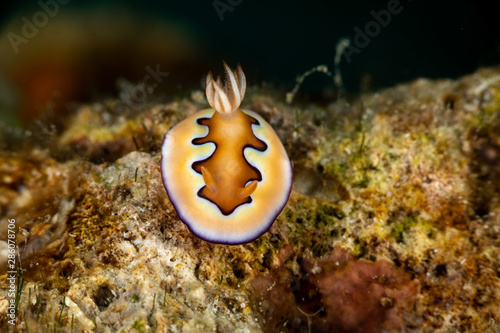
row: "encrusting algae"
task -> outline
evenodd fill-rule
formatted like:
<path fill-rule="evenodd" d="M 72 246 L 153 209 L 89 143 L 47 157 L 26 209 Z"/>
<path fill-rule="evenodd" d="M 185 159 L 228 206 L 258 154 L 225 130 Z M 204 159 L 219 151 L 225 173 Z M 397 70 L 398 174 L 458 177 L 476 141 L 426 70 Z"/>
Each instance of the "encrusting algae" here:
<path fill-rule="evenodd" d="M 5 138 L 0 156 L 0 229 L 5 230 L 8 219 L 15 219 L 21 263 L 20 276 L 23 281 L 14 331 L 108 332 L 381 332 L 497 332 L 500 327 L 500 181 L 500 68 L 487 68 L 457 80 L 418 80 L 347 101 L 342 98 L 327 105 L 286 105 L 278 94 L 264 93 L 257 88 L 248 87 L 245 107 L 256 111 L 275 129 L 291 160 L 295 177 L 290 200 L 268 232 L 249 244 L 233 246 L 211 244 L 196 237 L 181 223 L 163 188 L 160 171 L 160 150 L 162 137 L 169 128 L 208 105 L 197 99 L 183 99 L 163 105 L 145 106 L 125 117 L 113 113 L 113 103 L 85 105 L 59 130 L 42 140 L 35 131 L 30 138 Z M 8 331 L 6 265 L 3 261 L 0 300 L 0 331 Z M 6 232 L 1 232 L 0 250 L 6 252 Z"/>

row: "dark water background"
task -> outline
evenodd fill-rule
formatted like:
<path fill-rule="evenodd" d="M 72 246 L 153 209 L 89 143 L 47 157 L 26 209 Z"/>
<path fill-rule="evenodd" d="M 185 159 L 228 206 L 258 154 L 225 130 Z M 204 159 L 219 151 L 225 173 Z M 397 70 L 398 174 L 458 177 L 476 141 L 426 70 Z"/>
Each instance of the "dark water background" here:
<path fill-rule="evenodd" d="M 379 89 L 420 77 L 437 78 L 455 78 L 472 72 L 482 66 L 497 65 L 500 61 L 500 27 L 494 2 L 461 0 L 455 1 L 435 1 L 401 0 L 389 23 L 377 30 L 373 24 L 376 20 L 373 14 L 387 9 L 395 1 L 253 1 L 247 0 L 193 1 L 111 1 L 105 2 L 73 0 L 59 6 L 57 13 L 44 25 L 33 39 L 43 38 L 47 48 L 33 50 L 33 41 L 18 46 L 18 54 L 33 54 L 29 56 L 12 56 L 12 49 L 6 48 L 0 49 L 0 74 L 16 92 L 17 102 L 2 109 L 0 119 L 18 124 L 28 123 L 37 117 L 45 106 L 43 96 L 38 104 L 27 107 L 38 110 L 16 111 L 30 95 L 25 94 L 23 84 L 39 77 L 36 70 L 27 70 L 26 59 L 42 59 L 35 67 L 44 67 L 43 62 L 53 58 L 57 64 L 57 49 L 62 46 L 86 49 L 76 62 L 68 61 L 73 72 L 69 74 L 74 88 L 65 90 L 63 82 L 57 97 L 63 101 L 60 108 L 65 109 L 69 102 L 87 102 L 119 94 L 117 79 L 122 78 L 135 83 L 144 77 L 146 66 L 154 67 L 159 64 L 170 75 L 160 87 L 164 93 L 186 91 L 192 88 L 201 88 L 201 82 L 209 69 L 221 74 L 223 58 L 233 67 L 237 62 L 242 64 L 250 84 L 266 82 L 285 91 L 293 88 L 296 76 L 323 63 L 333 72 L 336 42 L 343 37 L 355 39 L 357 28 L 365 33 L 367 24 L 375 29 L 370 39 L 348 63 L 343 56 L 340 66 L 346 91 L 354 95 L 362 89 Z M 109 34 L 109 42 L 91 46 L 68 45 L 79 43 L 78 39 L 60 41 L 54 31 L 52 42 L 50 32 L 55 22 L 68 16 L 72 22 L 80 21 L 81 30 L 90 29 L 100 20 L 102 35 Z M 12 3 L 3 2 L 0 13 L 0 25 L 3 37 L 11 31 L 21 36 L 22 16 L 31 21 L 42 6 L 36 1 L 17 1 Z M 305 81 L 301 91 L 317 99 L 330 99 L 335 88 L 331 78 L 315 73 Z M 163 36 L 174 35 L 194 47 L 170 62 L 164 60 L 169 57 L 155 50 L 165 44 Z M 164 30 L 157 39 L 144 26 L 164 23 L 171 27 Z M 146 46 L 137 42 L 145 36 L 151 37 Z M 12 68 L 25 73 L 12 76 Z M 175 50 L 179 46 L 173 43 L 170 47 Z M 137 36 L 130 31 L 142 31 Z M 8 55 L 11 60 L 1 63 Z M 113 29 L 116 25 L 129 27 Z"/>

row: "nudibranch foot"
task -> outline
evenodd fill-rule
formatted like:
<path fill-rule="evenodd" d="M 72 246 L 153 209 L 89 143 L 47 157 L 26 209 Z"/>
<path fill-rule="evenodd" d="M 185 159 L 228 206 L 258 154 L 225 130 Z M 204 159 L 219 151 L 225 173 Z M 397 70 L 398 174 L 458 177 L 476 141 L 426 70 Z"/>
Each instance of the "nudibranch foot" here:
<path fill-rule="evenodd" d="M 268 230 L 288 200 L 292 183 L 292 167 L 283 146 L 271 126 L 259 115 L 253 111 L 239 109 L 246 90 L 246 78 L 239 64 L 234 72 L 224 61 L 226 81 L 224 86 L 219 76 L 215 81 L 210 71 L 207 76 L 206 96 L 212 109 L 203 110 L 187 118 L 167 132 L 163 142 L 161 167 L 164 186 L 180 218 L 194 234 L 207 241 L 225 244 L 239 244 L 252 241 Z"/>

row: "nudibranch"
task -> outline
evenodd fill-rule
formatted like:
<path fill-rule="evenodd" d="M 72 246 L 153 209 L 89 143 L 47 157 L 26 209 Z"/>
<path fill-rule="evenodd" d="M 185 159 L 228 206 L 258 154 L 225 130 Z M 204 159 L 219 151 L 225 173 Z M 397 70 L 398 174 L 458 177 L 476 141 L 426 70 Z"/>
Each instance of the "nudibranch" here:
<path fill-rule="evenodd" d="M 292 183 L 292 167 L 282 143 L 273 129 L 259 114 L 253 111 L 240 109 L 240 104 L 245 94 L 246 80 L 240 65 L 233 72 L 225 62 L 226 81 L 224 87 L 219 76 L 215 81 L 210 71 L 206 80 L 206 95 L 211 108 L 197 112 L 170 129 L 165 135 L 162 147 L 161 171 L 165 190 L 179 217 L 195 235 L 206 241 L 223 244 L 241 244 L 255 240 L 269 229 L 289 199 Z"/>

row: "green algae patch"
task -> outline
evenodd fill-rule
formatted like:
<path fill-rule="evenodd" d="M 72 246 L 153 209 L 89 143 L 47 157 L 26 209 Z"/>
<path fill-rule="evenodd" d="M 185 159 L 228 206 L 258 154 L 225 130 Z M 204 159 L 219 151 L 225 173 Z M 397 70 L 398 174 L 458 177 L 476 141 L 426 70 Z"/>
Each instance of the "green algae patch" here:
<path fill-rule="evenodd" d="M 397 241 L 395 242 L 401 243 L 405 240 L 404 239 L 403 237 L 405 232 L 406 232 L 417 224 L 417 221 L 415 217 L 409 216 L 404 219 L 400 222 L 395 224 L 391 229 L 391 236 Z"/>
<path fill-rule="evenodd" d="M 147 328 L 147 324 L 145 320 L 141 319 L 139 319 L 135 321 L 132 326 L 133 329 L 140 333 L 145 333 L 149 331 Z"/>

